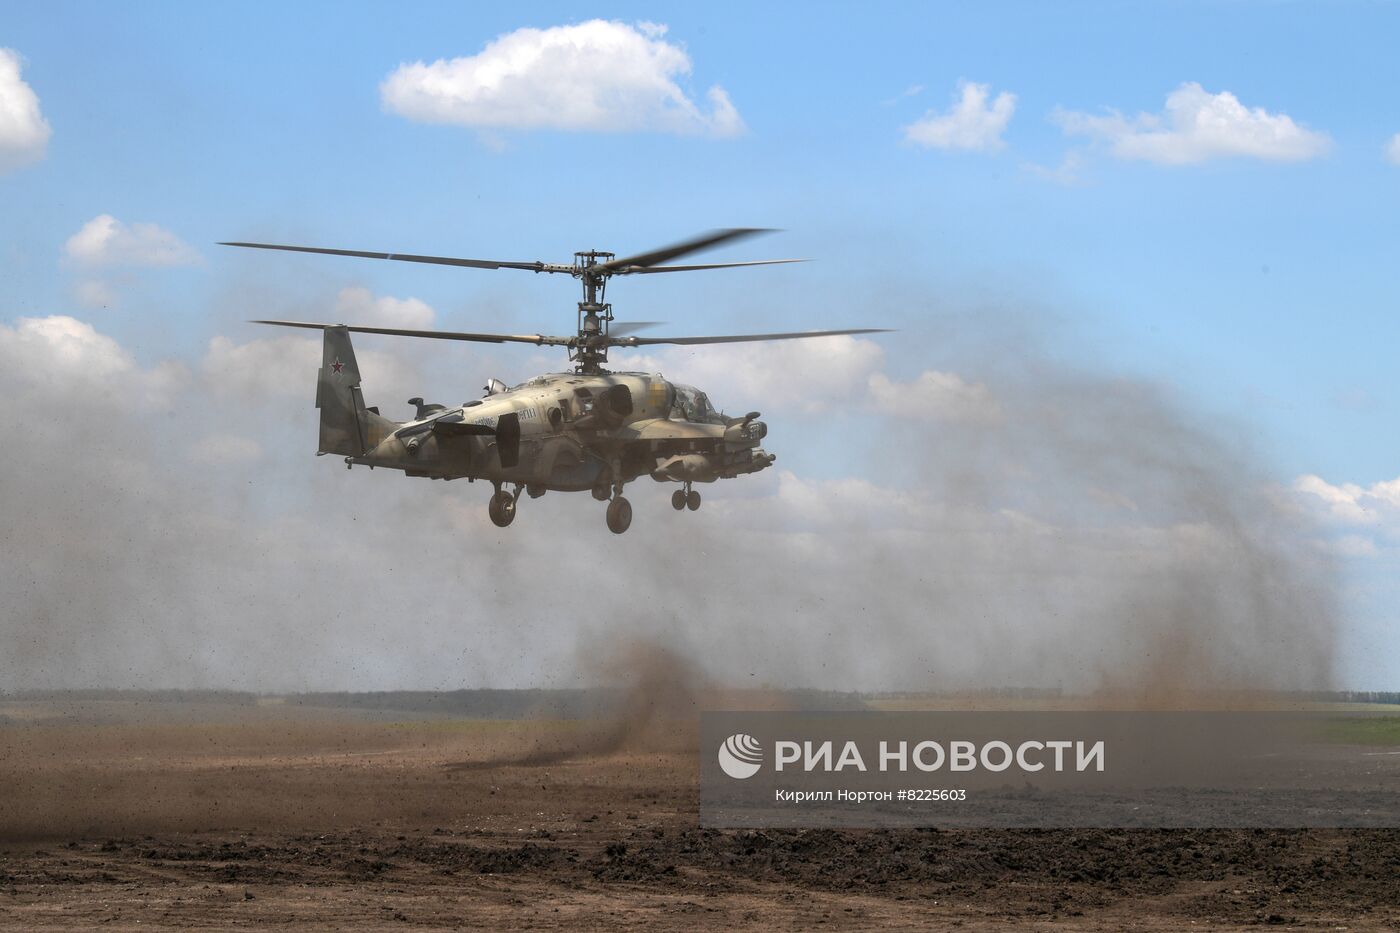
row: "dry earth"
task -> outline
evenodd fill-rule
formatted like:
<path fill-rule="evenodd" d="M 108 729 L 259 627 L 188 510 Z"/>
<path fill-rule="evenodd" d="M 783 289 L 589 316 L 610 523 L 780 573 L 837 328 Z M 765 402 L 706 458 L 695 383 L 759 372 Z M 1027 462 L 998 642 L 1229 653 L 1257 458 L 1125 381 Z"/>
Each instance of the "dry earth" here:
<path fill-rule="evenodd" d="M 278 924 L 295 927 L 541 929 L 644 927 L 649 930 L 931 927 L 1098 930 L 1215 928 L 1392 929 L 1400 924 L 1400 831 L 714 831 L 697 828 L 696 758 L 681 728 L 636 750 L 589 758 L 568 757 L 598 739 L 597 727 L 577 723 L 421 721 L 397 723 L 273 710 L 144 722 L 34 723 L 13 709 L 0 731 L 0 928 L 180 929 Z"/>

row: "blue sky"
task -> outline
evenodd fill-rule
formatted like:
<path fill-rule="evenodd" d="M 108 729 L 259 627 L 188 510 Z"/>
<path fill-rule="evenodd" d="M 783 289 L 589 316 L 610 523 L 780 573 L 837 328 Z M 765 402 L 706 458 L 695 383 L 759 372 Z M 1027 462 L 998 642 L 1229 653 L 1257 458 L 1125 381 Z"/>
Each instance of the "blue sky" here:
<path fill-rule="evenodd" d="M 1102 372 L 1164 384 L 1185 408 L 1250 444 L 1282 488 L 1313 475 L 1326 485 L 1301 494 L 1344 561 L 1356 655 L 1400 654 L 1388 586 L 1400 533 L 1400 494 L 1380 485 L 1400 477 L 1400 373 L 1388 349 L 1399 341 L 1400 166 L 1386 157 L 1400 126 L 1400 10 L 1393 3 L 1233 3 L 803 6 L 603 4 L 586 12 L 685 55 L 690 69 L 664 74 L 695 112 L 636 114 L 646 96 L 621 97 L 625 127 L 492 125 L 469 107 L 452 122 L 430 122 L 385 102 L 380 86 L 404 64 L 477 56 L 500 36 L 581 23 L 577 6 L 281 4 L 7 4 L 0 46 L 16 51 L 52 136 L 0 179 L 0 321 L 66 314 L 115 339 L 144 368 L 175 359 L 197 369 L 215 337 L 242 344 L 264 336 L 237 322 L 252 316 L 313 314 L 348 287 L 425 302 L 443 328 L 562 331 L 572 324 L 572 284 L 534 276 L 231 252 L 214 241 L 241 239 L 507 259 L 563 261 L 575 248 L 639 249 L 723 225 L 775 226 L 787 232 L 716 257 L 809 256 L 806 266 L 617 282 L 610 296 L 623 316 L 665 320 L 680 333 L 891 325 L 903 336 L 849 352 L 854 384 L 865 385 L 859 354 L 878 352 L 880 370 L 896 381 L 958 369 L 957 343 L 931 339 L 984 308 L 1030 320 L 1052 354 Z M 1194 81 L 1209 98 L 1229 93 L 1251 116 L 1185 163 L 1122 156 L 1114 139 L 1156 128 L 1134 120 L 1164 113 L 1169 94 Z M 866 458 L 825 447 L 809 435 L 833 427 L 868 440 L 869 422 L 847 410 L 779 403 L 773 418 L 788 431 L 781 462 L 809 481 L 880 480 Z M 967 145 L 922 145 L 906 136 L 909 125 L 949 117 L 963 81 L 1015 96 L 1010 118 Z M 495 365 L 510 379 L 553 364 L 549 357 L 434 348 L 438 394 L 472 390 Z M 69 240 L 102 214 L 149 235 L 116 254 L 76 256 Z M 1097 137 L 1066 133 L 1066 112 L 1099 117 L 1114 110 L 1134 129 Z M 1283 134 L 1268 150 L 1230 149 L 1252 118 Z M 719 120 L 709 88 L 721 87 L 743 127 Z M 1400 672 L 1370 661 L 1356 677 L 1370 685 Z M 715 399 L 738 409 L 761 404 L 743 396 Z M 767 384 L 740 381 L 726 389 L 736 395 Z M 141 251 L 162 243 L 163 261 Z M 721 364 L 697 364 L 697 380 Z"/>
<path fill-rule="evenodd" d="M 391 17 L 371 7 L 252 5 L 195 13 L 178 6 L 73 5 L 60 21 L 49 4 L 11 5 L 3 43 L 21 53 L 55 135 L 48 158 L 0 187 L 12 298 L 25 311 L 71 306 L 54 261 L 63 241 L 96 213 L 156 222 L 200 248 L 214 268 L 234 262 L 208 247 L 216 239 L 260 233 L 377 248 L 550 258 L 599 241 L 617 249 L 668 241 L 692 227 L 747 223 L 783 226 L 790 234 L 763 247 L 814 256 L 826 267 L 789 275 L 791 287 L 861 298 L 866 283 L 843 268 L 850 257 L 875 275 L 904 259 L 903 276 L 951 292 L 1010 277 L 1030 296 L 1092 316 L 1106 355 L 1130 367 L 1174 375 L 1211 406 L 1250 404 L 1287 467 L 1369 483 L 1395 475 L 1396 441 L 1375 427 L 1396 402 L 1396 370 L 1374 348 L 1395 336 L 1397 172 L 1381 151 L 1400 126 L 1400 108 L 1386 89 L 1400 84 L 1389 42 L 1400 15 L 1390 4 L 1183 4 L 991 5 L 979 9 L 888 6 L 858 17 L 831 6 L 756 14 L 744 8 L 685 11 L 622 5 L 593 12 L 626 21 L 662 19 L 693 59 L 692 95 L 717 82 L 726 88 L 751 132 L 736 140 L 707 140 L 658 134 L 506 133 L 505 152 L 492 151 L 468 128 L 417 125 L 382 111 L 376 87 L 400 62 L 468 54 L 512 28 L 569 23 L 573 8 L 540 6 L 528 15 L 449 4 Z M 1233 158 L 1179 169 L 1088 154 L 1078 187 L 1050 184 L 1025 169 L 1027 162 L 1054 167 L 1077 145 L 1046 119 L 1054 108 L 1159 112 L 1167 92 L 1190 80 L 1332 135 L 1334 151 L 1302 165 Z M 901 142 L 900 130 L 930 108 L 945 109 L 960 78 L 1018 95 L 1004 150 L 994 154 L 928 151 Z M 401 290 L 467 299 L 474 291 L 518 286 L 411 268 L 362 272 Z M 201 339 L 201 319 L 171 310 L 173 334 Z M 209 270 L 146 287 L 198 292 Z M 709 287 L 719 301 L 754 282 L 730 278 Z M 569 308 L 560 286 L 536 294 Z"/>

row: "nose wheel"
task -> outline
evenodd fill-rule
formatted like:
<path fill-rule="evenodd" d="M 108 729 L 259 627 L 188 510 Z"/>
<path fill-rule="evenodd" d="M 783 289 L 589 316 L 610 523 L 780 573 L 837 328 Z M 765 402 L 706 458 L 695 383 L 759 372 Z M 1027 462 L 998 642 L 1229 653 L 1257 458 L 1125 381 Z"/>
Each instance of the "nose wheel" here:
<path fill-rule="evenodd" d="M 632 509 L 630 503 L 620 495 L 616 495 L 609 503 L 607 510 L 607 527 L 615 534 L 622 534 L 629 528 L 632 516 Z"/>
<path fill-rule="evenodd" d="M 695 512 L 700 507 L 701 497 L 699 492 L 690 488 L 691 484 L 687 483 L 684 489 L 674 491 L 671 500 L 672 507 L 678 511 L 688 509 Z"/>
<path fill-rule="evenodd" d="M 517 502 L 520 490 L 518 488 L 514 494 L 509 493 L 497 487 L 488 505 L 488 514 L 495 525 L 503 528 L 509 526 L 515 518 Z"/>

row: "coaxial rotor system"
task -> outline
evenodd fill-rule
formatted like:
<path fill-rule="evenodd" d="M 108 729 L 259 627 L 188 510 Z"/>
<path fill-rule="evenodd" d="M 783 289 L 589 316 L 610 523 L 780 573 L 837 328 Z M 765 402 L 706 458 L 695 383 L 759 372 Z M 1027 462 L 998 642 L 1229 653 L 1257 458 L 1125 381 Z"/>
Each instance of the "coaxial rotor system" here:
<path fill-rule="evenodd" d="M 566 336 L 482 333 L 351 326 L 345 328 L 354 332 L 490 343 L 518 343 L 566 347 L 578 373 L 601 374 L 610 348 L 654 345 L 697 345 L 782 340 L 882 332 L 883 328 L 861 328 L 779 333 L 675 337 L 637 337 L 632 333 L 655 322 L 622 322 L 614 326 L 612 308 L 605 300 L 606 282 L 614 276 L 684 272 L 792 263 L 804 260 L 786 259 L 678 265 L 667 265 L 669 261 L 772 230 L 760 228 L 731 228 L 710 232 L 670 246 L 619 258 L 613 253 L 594 250 L 575 253 L 572 264 L 501 261 L 244 242 L 227 242 L 220 245 L 487 269 L 508 269 L 569 275 L 581 282 L 584 294 L 578 305 L 577 334 Z M 257 323 L 324 330 L 327 324 L 263 319 Z"/>

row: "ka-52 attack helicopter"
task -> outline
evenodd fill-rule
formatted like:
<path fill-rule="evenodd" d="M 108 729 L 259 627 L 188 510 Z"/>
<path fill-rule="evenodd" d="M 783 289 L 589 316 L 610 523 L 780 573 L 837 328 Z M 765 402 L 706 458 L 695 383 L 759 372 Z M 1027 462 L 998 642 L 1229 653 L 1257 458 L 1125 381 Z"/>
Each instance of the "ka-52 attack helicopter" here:
<path fill-rule="evenodd" d="M 573 263 L 509 262 L 238 242 L 221 245 L 492 269 L 504 268 L 569 275 L 583 283 L 583 300 L 578 303 L 576 336 L 470 333 L 263 320 L 255 323 L 322 330 L 323 360 L 318 376 L 316 406 L 320 411 L 319 455 L 342 454 L 348 468 L 356 464 L 402 470 L 407 476 L 490 481 L 495 486 L 488 513 L 496 526 L 507 527 L 514 519 L 522 490 L 536 499 L 547 491 L 591 491 L 596 500 L 607 501 L 607 528 L 620 535 L 630 527 L 632 506 L 622 495 L 625 484 L 642 476 L 684 485 L 671 495 L 675 510 L 698 509 L 702 498 L 692 485 L 761 471 L 777 459 L 759 446 L 767 430 L 756 411 L 737 419 L 717 412 L 700 389 L 664 380 L 660 375 L 604 370 L 610 347 L 719 344 L 883 332 L 878 328 L 692 337 L 637 337 L 630 334 L 654 322 L 614 323 L 611 305 L 604 302 L 606 283 L 613 276 L 704 270 L 798 262 L 791 259 L 666 266 L 665 262 L 768 230 L 742 228 L 717 231 L 664 248 L 619 259 L 607 251 L 575 252 Z M 411 399 L 417 414 L 407 422 L 394 422 L 364 403 L 350 332 L 494 343 L 515 343 L 566 347 L 575 372 L 539 375 L 513 388 L 491 378 L 482 398 L 453 407 Z"/>

